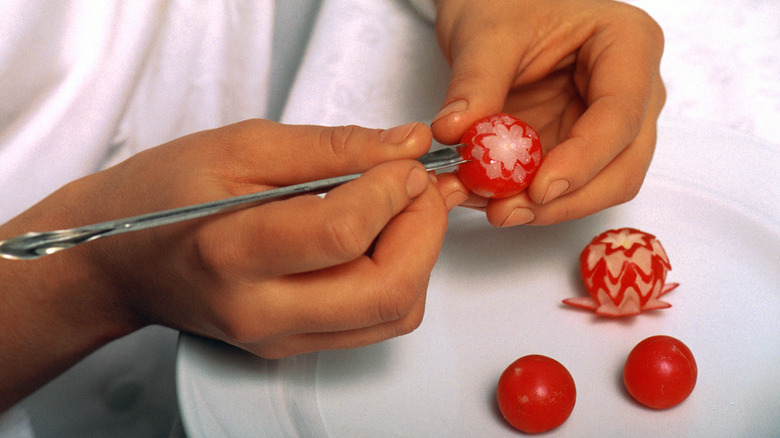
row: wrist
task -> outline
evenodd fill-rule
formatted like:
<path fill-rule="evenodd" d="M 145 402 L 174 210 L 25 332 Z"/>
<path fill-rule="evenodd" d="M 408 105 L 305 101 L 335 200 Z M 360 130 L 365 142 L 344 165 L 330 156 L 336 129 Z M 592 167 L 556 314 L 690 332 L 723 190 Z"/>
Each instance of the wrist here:
<path fill-rule="evenodd" d="M 74 364 L 94 350 L 141 327 L 134 319 L 104 276 L 89 262 L 88 249 L 86 245 L 34 260 L 0 260 L 0 347 L 0 356 L 13 359 L 0 362 L 0 381 L 13 383 L 0 388 L 0 413 Z M 73 213 L 77 209 L 61 207 L 76 205 L 69 202 L 69 190 L 63 189 L 4 225 L 0 226 L 0 239 L 7 238 L 32 230 L 45 230 L 72 226 L 77 219 Z"/>

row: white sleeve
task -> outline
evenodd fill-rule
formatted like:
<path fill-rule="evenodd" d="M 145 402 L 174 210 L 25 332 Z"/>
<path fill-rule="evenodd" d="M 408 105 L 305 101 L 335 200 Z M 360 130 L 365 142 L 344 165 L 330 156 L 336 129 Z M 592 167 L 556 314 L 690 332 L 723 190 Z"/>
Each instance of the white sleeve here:
<path fill-rule="evenodd" d="M 197 8 L 185 0 L 139 0 L 124 2 L 86 2 L 78 0 L 5 0 L 0 18 L 0 79 L 0 224 L 66 183 L 127 158 L 141 150 L 193 132 L 265 115 L 270 66 L 274 3 L 215 0 L 198 2 Z"/>
<path fill-rule="evenodd" d="M 431 22 L 435 21 L 436 12 L 436 8 L 434 0 L 406 0 L 422 17 Z"/>

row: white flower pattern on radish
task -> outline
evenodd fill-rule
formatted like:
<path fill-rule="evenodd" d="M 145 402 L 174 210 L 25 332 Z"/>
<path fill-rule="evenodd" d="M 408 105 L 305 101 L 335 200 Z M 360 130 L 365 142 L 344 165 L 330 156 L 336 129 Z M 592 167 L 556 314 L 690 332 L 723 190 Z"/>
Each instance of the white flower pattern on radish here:
<path fill-rule="evenodd" d="M 465 185 L 477 195 L 488 198 L 503 198 L 519 193 L 527 187 L 541 164 L 542 153 L 539 135 L 524 122 L 506 114 L 496 114 L 476 122 L 464 135 L 460 142 L 469 145 L 464 157 L 473 160 L 459 166 L 458 172 Z"/>

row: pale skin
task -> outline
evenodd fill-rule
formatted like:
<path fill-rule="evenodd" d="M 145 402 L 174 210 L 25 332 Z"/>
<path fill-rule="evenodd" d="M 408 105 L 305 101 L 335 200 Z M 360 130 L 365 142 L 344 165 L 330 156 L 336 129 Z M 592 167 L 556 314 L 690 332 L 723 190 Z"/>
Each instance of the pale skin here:
<path fill-rule="evenodd" d="M 332 190 L 323 198 L 308 194 L 217 217 L 106 238 L 33 261 L 0 260 L 0 345 L 2 349 L 0 408 L 5 409 L 101 345 L 152 323 L 226 341 L 263 357 L 277 358 L 315 350 L 349 348 L 374 343 L 413 331 L 422 321 L 428 278 L 438 256 L 447 225 L 447 210 L 434 182 L 415 159 L 427 151 L 432 138 L 428 126 L 416 123 L 385 131 L 353 127 L 290 126 L 257 120 L 190 135 L 140 154 L 119 165 L 71 183 L 0 228 L 0 239 L 31 230 L 55 229 L 232 196 L 325 177 L 365 171 L 365 176 Z"/>
<path fill-rule="evenodd" d="M 628 5 L 602 0 L 539 1 L 523 0 L 439 0 L 437 30 L 442 51 L 454 70 L 440 113 L 429 128 L 415 123 L 386 131 L 352 127 L 287 126 L 258 119 L 190 135 L 140 154 L 119 165 L 68 184 L 0 228 L 0 240 L 29 231 L 64 228 L 232 196 L 313 179 L 363 171 L 367 174 L 330 192 L 324 199 L 310 194 L 226 215 L 103 239 L 33 261 L 0 260 L 0 405 L 1 413 L 100 346 L 148 325 L 159 324 L 228 342 L 262 357 L 278 358 L 310 351 L 359 347 L 411 332 L 422 322 L 428 280 L 444 238 L 448 210 L 460 204 L 485 211 L 489 222 L 497 226 L 554 223 L 585 216 L 632 198 L 639 189 L 653 154 L 656 122 L 666 94 L 658 72 L 663 43 L 662 31 L 646 14 Z M 501 110 L 518 116 L 538 129 L 546 153 L 541 169 L 528 191 L 509 199 L 488 201 L 471 195 L 452 173 L 434 182 L 414 159 L 427 152 L 432 138 L 454 144 L 473 121 Z"/>
<path fill-rule="evenodd" d="M 440 187 L 450 205 L 459 204 L 484 210 L 491 224 L 498 226 L 526 224 L 545 225 L 583 217 L 632 199 L 639 190 L 652 158 L 656 141 L 656 123 L 665 100 L 665 89 L 659 73 L 663 44 L 663 34 L 655 21 L 642 11 L 627 4 L 605 0 L 439 0 L 436 27 L 442 51 L 452 67 L 452 76 L 441 110 L 432 123 L 434 137 L 445 144 L 456 143 L 470 124 L 483 117 L 499 112 L 507 112 L 527 122 L 539 132 L 545 154 L 540 170 L 527 191 L 509 199 L 487 200 L 470 194 L 454 175 L 440 178 Z"/>

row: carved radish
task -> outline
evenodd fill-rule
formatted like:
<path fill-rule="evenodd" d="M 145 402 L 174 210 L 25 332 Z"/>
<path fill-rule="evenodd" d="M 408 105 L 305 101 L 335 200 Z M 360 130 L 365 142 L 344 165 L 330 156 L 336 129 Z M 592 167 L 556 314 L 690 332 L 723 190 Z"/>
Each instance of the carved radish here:
<path fill-rule="evenodd" d="M 678 283 L 665 284 L 666 276 L 671 267 L 667 256 L 659 241 L 652 235 L 633 228 L 623 228 L 607 231 L 594 238 L 580 254 L 580 271 L 590 296 L 565 299 L 564 303 L 577 307 L 592 310 L 597 314 L 607 316 L 621 316 L 636 315 L 644 311 L 671 307 L 672 305 L 658 298 L 677 287 Z"/>
<path fill-rule="evenodd" d="M 465 146 L 459 148 L 460 156 L 471 161 L 458 165 L 457 174 L 467 188 L 481 197 L 498 199 L 513 196 L 523 191 L 531 182 L 541 164 L 542 158 L 542 149 L 539 136 L 533 128 L 523 121 L 510 115 L 501 113 L 489 116 L 474 123 L 460 139 Z"/>

